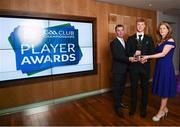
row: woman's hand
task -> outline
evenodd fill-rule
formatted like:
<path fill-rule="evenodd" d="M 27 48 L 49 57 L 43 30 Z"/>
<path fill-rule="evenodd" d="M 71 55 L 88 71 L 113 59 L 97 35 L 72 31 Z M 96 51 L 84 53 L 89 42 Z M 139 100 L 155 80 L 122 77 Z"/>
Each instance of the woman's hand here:
<path fill-rule="evenodd" d="M 145 55 L 146 56 L 142 56 L 140 60 L 141 63 L 143 64 L 148 61 L 146 60 L 149 59 L 149 56 Z"/>

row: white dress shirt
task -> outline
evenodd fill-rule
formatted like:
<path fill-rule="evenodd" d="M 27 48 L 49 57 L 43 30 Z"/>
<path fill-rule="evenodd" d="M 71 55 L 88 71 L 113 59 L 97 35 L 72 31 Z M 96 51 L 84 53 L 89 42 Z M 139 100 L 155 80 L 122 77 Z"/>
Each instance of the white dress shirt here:
<path fill-rule="evenodd" d="M 144 36 L 144 32 L 137 32 L 136 34 L 136 38 L 139 40 L 143 40 Z M 139 35 L 143 35 L 141 37 L 141 39 L 139 39 Z"/>
<path fill-rule="evenodd" d="M 117 38 L 123 46 L 125 49 L 125 42 L 123 38 L 117 37 Z"/>

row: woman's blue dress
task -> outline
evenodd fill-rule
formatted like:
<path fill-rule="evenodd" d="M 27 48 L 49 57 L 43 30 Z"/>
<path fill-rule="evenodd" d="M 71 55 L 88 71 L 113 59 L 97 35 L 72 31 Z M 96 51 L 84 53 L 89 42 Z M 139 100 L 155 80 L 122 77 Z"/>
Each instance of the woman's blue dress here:
<path fill-rule="evenodd" d="M 176 96 L 176 78 L 174 69 L 173 60 L 173 56 L 175 48 L 172 48 L 165 57 L 158 58 L 156 61 L 155 69 L 153 78 L 152 87 L 152 93 L 162 97 L 172 97 Z M 162 52 L 165 45 L 171 45 L 176 46 L 175 43 L 175 42 L 170 41 L 166 41 L 156 46 L 155 52 L 158 53 Z"/>

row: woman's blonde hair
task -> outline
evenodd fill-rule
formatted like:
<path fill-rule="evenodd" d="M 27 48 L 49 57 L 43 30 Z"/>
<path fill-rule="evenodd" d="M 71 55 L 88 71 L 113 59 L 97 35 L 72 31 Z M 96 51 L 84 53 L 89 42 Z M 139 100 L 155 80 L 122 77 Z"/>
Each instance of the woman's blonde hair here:
<path fill-rule="evenodd" d="M 160 23 L 157 30 L 157 42 L 160 43 L 169 39 L 172 38 L 172 29 L 169 23 L 168 23 L 164 21 L 160 22 Z M 165 25 L 167 27 L 168 31 L 167 35 L 163 38 L 162 37 L 160 33 L 160 27 L 161 25 Z"/>

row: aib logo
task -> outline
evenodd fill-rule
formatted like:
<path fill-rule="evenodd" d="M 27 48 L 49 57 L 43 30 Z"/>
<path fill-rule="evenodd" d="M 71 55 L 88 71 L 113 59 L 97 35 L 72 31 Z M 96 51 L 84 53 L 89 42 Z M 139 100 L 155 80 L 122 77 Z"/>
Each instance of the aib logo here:
<path fill-rule="evenodd" d="M 15 28 L 8 38 L 11 45 L 12 46 L 16 56 L 16 66 L 17 70 L 21 70 L 23 72 L 21 73 L 26 73 L 29 75 L 31 75 L 47 69 L 59 66 L 75 65 L 78 64 L 82 57 L 82 53 L 80 47 L 78 43 L 78 29 L 76 29 L 70 24 L 62 24 L 64 25 L 52 26 L 54 27 L 43 28 L 36 26 L 32 27 L 20 25 Z"/>

